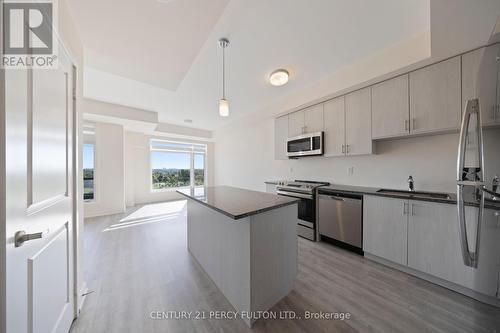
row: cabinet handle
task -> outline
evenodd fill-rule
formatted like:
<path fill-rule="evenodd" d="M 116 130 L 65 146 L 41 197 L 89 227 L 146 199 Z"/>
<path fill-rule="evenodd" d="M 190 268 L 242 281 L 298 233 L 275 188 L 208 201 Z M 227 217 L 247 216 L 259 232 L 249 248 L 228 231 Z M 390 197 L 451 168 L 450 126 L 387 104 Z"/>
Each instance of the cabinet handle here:
<path fill-rule="evenodd" d="M 412 124 L 413 130 L 416 130 L 416 118 L 412 118 Z"/>
<path fill-rule="evenodd" d="M 415 216 L 415 206 L 412 202 L 411 207 L 411 216 Z"/>
<path fill-rule="evenodd" d="M 405 120 L 405 131 L 409 131 L 409 120 L 407 120 L 409 119 Z"/>
<path fill-rule="evenodd" d="M 345 154 L 345 146 L 346 145 L 342 144 L 342 153 Z"/>
<path fill-rule="evenodd" d="M 490 113 L 490 119 L 494 121 L 496 120 L 496 111 L 497 105 L 492 105 Z"/>
<path fill-rule="evenodd" d="M 496 106 L 495 117 L 494 119 L 495 121 L 500 120 L 500 106 L 498 103 Z"/>
<path fill-rule="evenodd" d="M 408 215 L 408 203 L 404 202 L 403 207 L 403 216 Z"/>
<path fill-rule="evenodd" d="M 346 148 L 346 153 L 349 154 L 350 152 L 350 145 L 347 145 Z"/>

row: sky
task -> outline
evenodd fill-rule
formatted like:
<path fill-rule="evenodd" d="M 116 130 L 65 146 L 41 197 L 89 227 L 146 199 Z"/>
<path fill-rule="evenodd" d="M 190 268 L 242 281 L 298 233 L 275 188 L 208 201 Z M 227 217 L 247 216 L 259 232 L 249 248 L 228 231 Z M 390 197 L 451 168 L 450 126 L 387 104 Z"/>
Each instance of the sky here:
<path fill-rule="evenodd" d="M 153 169 L 159 169 L 163 168 L 170 169 L 168 168 L 179 169 L 190 169 L 190 153 L 173 153 L 157 152 L 153 152 L 151 159 Z M 194 165 L 195 169 L 203 169 L 203 156 L 195 153 L 195 158 Z"/>
<path fill-rule="evenodd" d="M 178 169 L 190 169 L 190 154 L 186 153 L 175 153 L 153 152 L 151 159 L 153 169 L 169 168 Z M 83 151 L 83 169 L 94 169 L 94 146 L 91 144 L 84 144 Z M 203 155 L 195 154 L 195 169 L 203 169 Z"/>
<path fill-rule="evenodd" d="M 90 144 L 84 144 L 83 147 L 83 168 L 86 169 L 93 169 L 94 167 L 94 148 L 93 150 L 94 145 Z"/>

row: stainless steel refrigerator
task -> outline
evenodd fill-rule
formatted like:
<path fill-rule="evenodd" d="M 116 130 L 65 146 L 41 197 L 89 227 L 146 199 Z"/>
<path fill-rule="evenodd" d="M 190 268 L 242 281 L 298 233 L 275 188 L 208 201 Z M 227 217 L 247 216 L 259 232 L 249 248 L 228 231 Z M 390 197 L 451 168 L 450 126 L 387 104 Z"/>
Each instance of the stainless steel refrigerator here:
<path fill-rule="evenodd" d="M 457 200 L 459 231 L 459 235 L 464 265 L 471 267 L 477 271 L 477 283 L 484 283 L 488 280 L 497 279 L 500 270 L 499 253 L 500 239 L 492 238 L 499 233 L 491 231 L 499 229 L 500 199 L 498 183 L 500 174 L 500 16 L 487 47 L 478 51 L 480 55 L 474 82 L 464 82 L 475 87 L 473 96 L 465 101 L 465 105 L 459 142 L 457 165 Z"/>

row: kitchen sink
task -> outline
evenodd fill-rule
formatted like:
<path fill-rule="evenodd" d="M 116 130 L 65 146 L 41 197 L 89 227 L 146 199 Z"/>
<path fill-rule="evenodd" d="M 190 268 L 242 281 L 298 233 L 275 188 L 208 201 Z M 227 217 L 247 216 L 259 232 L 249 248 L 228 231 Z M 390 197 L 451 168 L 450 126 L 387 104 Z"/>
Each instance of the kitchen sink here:
<path fill-rule="evenodd" d="M 376 192 L 391 195 L 395 195 L 402 196 L 400 195 L 411 197 L 427 198 L 440 199 L 450 199 L 450 198 L 449 194 L 445 193 L 434 192 L 416 191 L 395 190 L 393 189 L 381 189 Z"/>

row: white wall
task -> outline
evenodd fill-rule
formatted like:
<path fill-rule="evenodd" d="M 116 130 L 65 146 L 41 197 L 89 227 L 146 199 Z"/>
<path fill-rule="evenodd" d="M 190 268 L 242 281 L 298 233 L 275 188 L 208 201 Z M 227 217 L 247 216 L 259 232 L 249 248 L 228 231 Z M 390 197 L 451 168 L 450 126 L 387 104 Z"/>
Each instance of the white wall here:
<path fill-rule="evenodd" d="M 175 192 L 175 190 L 156 191 L 151 191 L 150 150 L 149 142 L 150 138 L 155 137 L 167 140 L 170 138 L 164 137 L 158 137 L 136 132 L 125 131 L 125 190 L 126 206 L 132 206 L 138 204 L 181 199 L 182 197 Z M 207 144 L 207 158 L 206 162 L 208 174 L 207 177 L 207 185 L 212 185 L 214 177 L 213 146 L 212 142 L 201 142 Z M 187 142 L 198 142 L 191 140 L 172 138 L 169 140 Z"/>
<path fill-rule="evenodd" d="M 96 123 L 95 146 L 95 199 L 84 203 L 84 213 L 86 218 L 91 217 L 119 213 L 125 211 L 125 194 L 124 139 L 124 131 L 122 126 L 108 123 Z"/>

